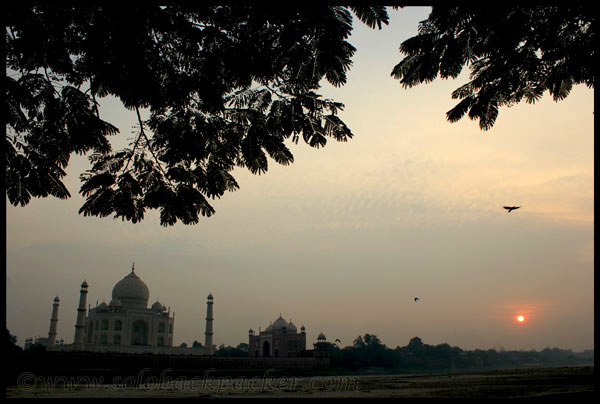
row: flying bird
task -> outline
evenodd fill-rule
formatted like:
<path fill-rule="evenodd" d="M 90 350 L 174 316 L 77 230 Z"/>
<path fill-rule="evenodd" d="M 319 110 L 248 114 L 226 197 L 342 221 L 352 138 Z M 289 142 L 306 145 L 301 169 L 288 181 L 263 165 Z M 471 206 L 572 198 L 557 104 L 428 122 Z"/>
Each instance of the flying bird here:
<path fill-rule="evenodd" d="M 415 303 L 417 301 L 419 301 L 419 299 L 420 298 L 416 297 L 414 299 Z"/>
<path fill-rule="evenodd" d="M 512 210 L 514 210 L 520 208 L 520 206 L 504 206 L 503 208 L 507 210 L 509 214 Z"/>

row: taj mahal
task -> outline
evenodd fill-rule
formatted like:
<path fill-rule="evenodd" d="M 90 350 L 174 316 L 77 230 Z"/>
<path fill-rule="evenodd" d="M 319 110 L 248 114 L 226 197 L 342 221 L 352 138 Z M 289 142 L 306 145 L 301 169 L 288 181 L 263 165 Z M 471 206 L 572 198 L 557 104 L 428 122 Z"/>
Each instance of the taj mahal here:
<path fill-rule="evenodd" d="M 39 339 L 35 342 L 45 345 L 49 350 L 73 351 L 180 354 L 209 355 L 214 354 L 213 335 L 213 296 L 209 293 L 207 301 L 204 347 L 173 347 L 174 314 L 157 300 L 148 308 L 149 289 L 142 279 L 136 274 L 134 265 L 132 265 L 131 272 L 115 284 L 112 293 L 112 298 L 107 305 L 105 301 L 94 307 L 86 306 L 89 285 L 85 279 L 81 285 L 79 302 L 73 344 L 56 343 L 58 319 L 59 297 L 54 298 L 48 338 Z"/>
<path fill-rule="evenodd" d="M 60 300 L 57 295 L 53 301 L 48 338 L 27 339 L 25 345 L 41 344 L 51 351 L 108 353 L 125 353 L 177 355 L 211 356 L 215 354 L 215 346 L 213 342 L 213 311 L 214 299 L 211 293 L 207 296 L 205 324 L 205 337 L 203 346 L 173 346 L 175 316 L 171 310 L 157 300 L 148 307 L 149 299 L 149 288 L 136 272 L 133 264 L 131 271 L 114 285 L 109 303 L 103 302 L 93 307 L 87 303 L 89 285 L 85 279 L 81 285 L 73 343 L 65 345 L 64 340 L 57 341 L 58 315 Z M 312 350 L 307 350 L 306 329 L 303 324 L 299 330 L 292 321 L 286 321 L 281 315 L 265 329 L 256 333 L 251 328 L 248 333 L 248 357 L 256 359 L 273 358 L 299 359 L 303 364 L 309 357 L 322 359 L 327 344 L 324 334 L 320 334 Z"/>

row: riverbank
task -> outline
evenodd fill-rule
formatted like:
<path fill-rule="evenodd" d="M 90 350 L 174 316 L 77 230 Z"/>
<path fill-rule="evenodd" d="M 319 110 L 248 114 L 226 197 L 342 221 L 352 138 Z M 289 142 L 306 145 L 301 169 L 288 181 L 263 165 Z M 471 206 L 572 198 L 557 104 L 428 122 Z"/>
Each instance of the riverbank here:
<path fill-rule="evenodd" d="M 591 398 L 594 394 L 594 366 L 589 366 L 494 370 L 488 371 L 398 375 L 322 376 L 305 377 L 297 376 L 287 376 L 273 377 L 267 373 L 261 377 L 216 378 L 209 374 L 192 378 L 156 377 L 123 378 L 107 385 L 93 378 L 71 379 L 53 379 L 32 375 L 22 375 L 17 386 L 7 387 L 6 398 L 234 398 L 391 398 L 398 397 L 433 398 L 469 398 L 498 397 L 505 398 L 534 397 Z"/>

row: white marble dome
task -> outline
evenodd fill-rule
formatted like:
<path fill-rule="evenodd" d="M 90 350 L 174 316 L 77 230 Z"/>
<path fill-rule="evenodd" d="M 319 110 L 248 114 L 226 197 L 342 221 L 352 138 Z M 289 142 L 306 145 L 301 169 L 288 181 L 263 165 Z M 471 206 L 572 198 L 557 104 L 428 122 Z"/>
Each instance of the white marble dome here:
<path fill-rule="evenodd" d="M 135 274 L 132 268 L 132 272 L 126 276 L 115 285 L 112 292 L 112 298 L 120 301 L 123 307 L 147 308 L 149 296 L 149 290 L 146 284 Z"/>

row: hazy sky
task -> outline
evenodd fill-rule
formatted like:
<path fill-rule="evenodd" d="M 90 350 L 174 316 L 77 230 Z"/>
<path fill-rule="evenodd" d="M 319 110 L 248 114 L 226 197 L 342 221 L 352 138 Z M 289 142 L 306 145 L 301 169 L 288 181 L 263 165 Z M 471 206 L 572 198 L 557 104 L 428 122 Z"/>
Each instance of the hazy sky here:
<path fill-rule="evenodd" d="M 567 99 L 556 104 L 547 93 L 539 103 L 503 108 L 493 129 L 481 132 L 476 121 L 447 122 L 444 114 L 456 104 L 449 94 L 468 79 L 468 68 L 458 80 L 438 80 L 406 90 L 389 73 L 401 59 L 399 44 L 417 32 L 417 23 L 427 17 L 429 8 L 407 8 L 391 12 L 391 23 L 379 32 L 356 22 L 350 42 L 358 49 L 346 85 L 338 90 L 324 83 L 321 93 L 347 105 L 341 116 L 356 136 L 346 144 L 330 140 L 324 149 L 315 150 L 304 144 L 290 145 L 296 161 L 286 168 L 270 160 L 269 172 L 259 177 L 238 168 L 234 173 L 242 189 L 214 202 L 216 214 L 194 226 L 161 227 L 157 211 L 149 212 L 141 224 L 81 216 L 77 212 L 83 203 L 78 175 L 88 167 L 85 157 L 73 158 L 66 183 L 73 197 L 67 201 L 39 198 L 23 208 L 7 204 L 6 317 L 8 329 L 22 345 L 26 337 L 47 336 L 53 298 L 60 296 L 58 337 L 72 343 L 80 285 L 85 278 L 89 284 L 88 303 L 110 302 L 113 285 L 130 272 L 132 263 L 150 290 L 150 304 L 157 300 L 175 312 L 174 345 L 204 340 L 207 294 L 214 294 L 214 344 L 234 345 L 248 341 L 248 329 L 265 328 L 280 315 L 307 329 L 309 347 L 320 332 L 347 347 L 358 335 L 375 334 L 389 347 L 404 346 L 416 335 L 429 345 L 445 343 L 465 349 L 541 349 L 548 347 L 593 349 L 593 223 L 593 91 L 584 86 L 575 87 Z M 101 113 L 122 130 L 116 142 L 130 138 L 135 119 L 106 99 Z M 507 214 L 502 205 L 523 205 L 520 209 Z M 527 317 L 521 325 L 514 320 L 519 313 Z"/>

